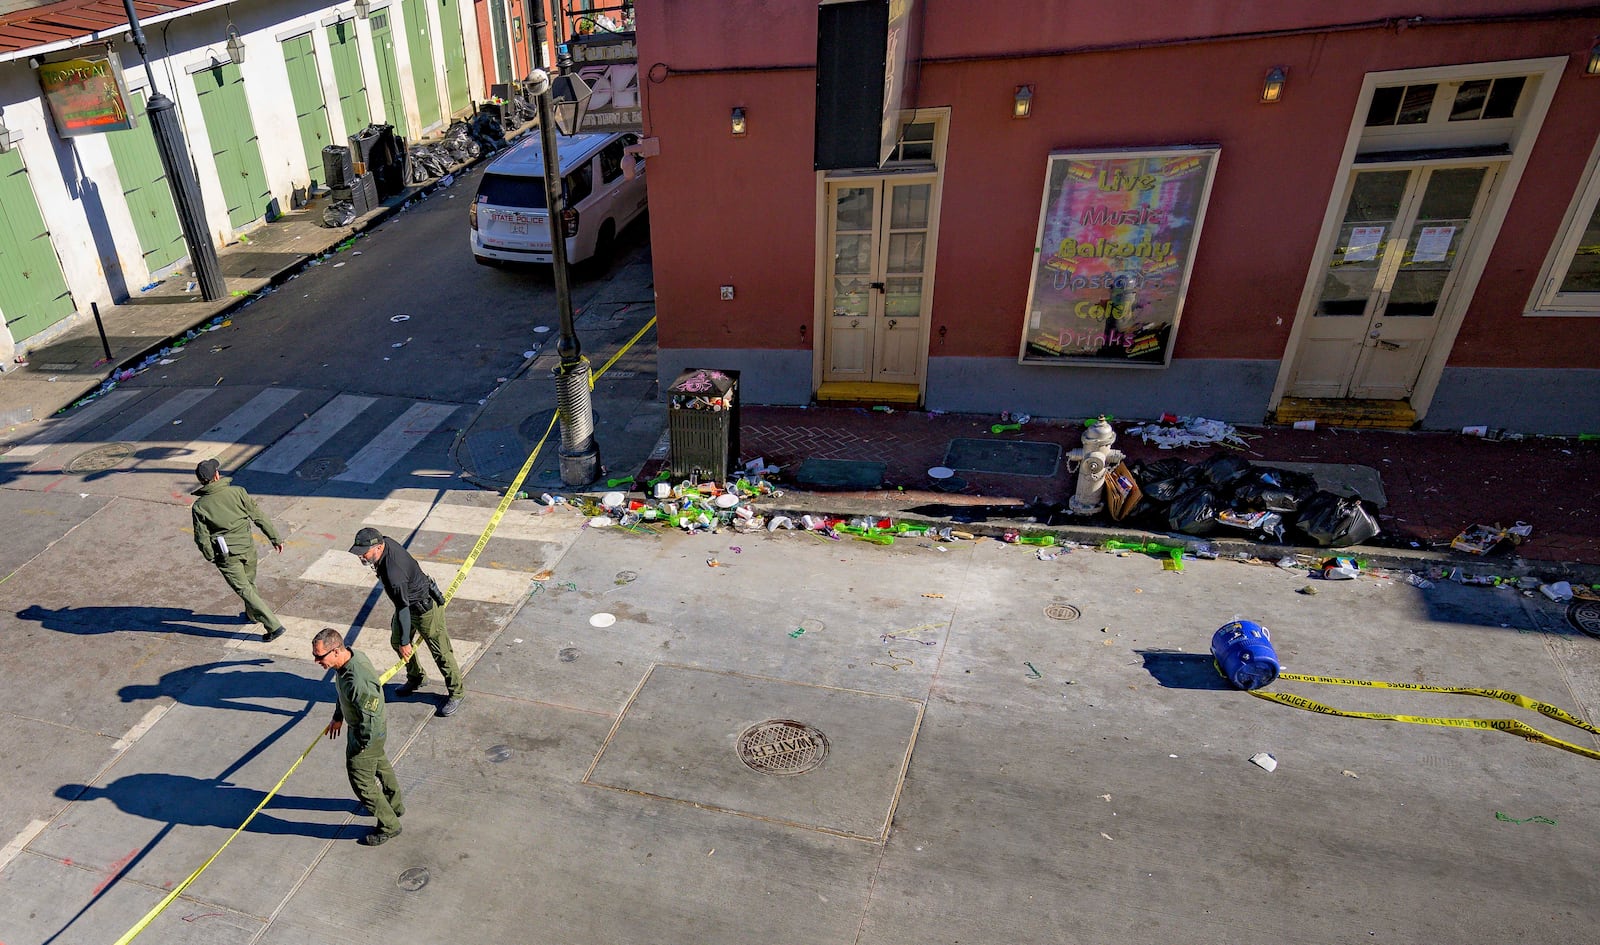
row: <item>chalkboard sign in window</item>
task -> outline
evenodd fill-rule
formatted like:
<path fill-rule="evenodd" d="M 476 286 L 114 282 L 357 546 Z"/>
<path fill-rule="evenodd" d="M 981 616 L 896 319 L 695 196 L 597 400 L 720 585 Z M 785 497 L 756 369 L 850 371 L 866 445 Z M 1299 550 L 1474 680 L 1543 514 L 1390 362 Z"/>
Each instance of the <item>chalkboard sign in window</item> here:
<path fill-rule="evenodd" d="M 1081 364 L 1162 367 L 1169 363 L 1219 151 L 1216 147 L 1190 147 L 1174 149 L 1051 154 L 1049 158 L 1019 362 L 1026 364 Z"/>

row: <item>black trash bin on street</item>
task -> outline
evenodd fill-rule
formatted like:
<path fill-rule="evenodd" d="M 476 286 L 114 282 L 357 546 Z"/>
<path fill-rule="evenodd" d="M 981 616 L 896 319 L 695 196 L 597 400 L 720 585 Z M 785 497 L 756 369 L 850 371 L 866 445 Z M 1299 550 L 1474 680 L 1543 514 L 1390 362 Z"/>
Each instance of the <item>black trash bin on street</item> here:
<path fill-rule="evenodd" d="M 669 406 L 668 423 L 671 474 L 674 480 L 690 479 L 722 481 L 739 457 L 738 372 L 706 369 L 691 369 L 681 373 L 668 389 Z"/>

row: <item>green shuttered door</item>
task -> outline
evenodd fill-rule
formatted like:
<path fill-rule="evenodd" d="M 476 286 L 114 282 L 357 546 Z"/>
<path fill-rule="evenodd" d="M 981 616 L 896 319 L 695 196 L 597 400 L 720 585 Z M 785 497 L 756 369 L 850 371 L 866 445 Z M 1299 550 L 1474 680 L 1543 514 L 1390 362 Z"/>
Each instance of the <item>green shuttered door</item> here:
<path fill-rule="evenodd" d="M 196 73 L 194 78 L 216 168 L 227 205 L 230 223 L 236 229 L 264 215 L 271 199 L 238 66 L 230 63 Z"/>
<path fill-rule="evenodd" d="M 436 0 L 439 8 L 439 21 L 444 53 L 447 88 L 451 114 L 458 114 L 470 106 L 470 96 L 466 66 L 466 56 L 462 26 L 462 16 L 458 0 Z"/>
<path fill-rule="evenodd" d="M 142 92 L 134 92 L 132 113 L 139 117 L 135 128 L 107 133 L 106 137 L 128 209 L 149 271 L 154 272 L 183 258 L 187 251 L 167 180 L 145 112 L 145 100 Z"/>
<path fill-rule="evenodd" d="M 432 26 L 428 16 L 428 4 L 422 0 L 402 0 L 412 74 L 419 107 L 419 117 L 424 130 L 441 122 L 442 116 L 439 103 L 438 82 L 432 45 Z"/>
<path fill-rule="evenodd" d="M 406 137 L 410 137 L 401 94 L 389 13 L 388 9 L 372 14 L 370 18 L 373 46 L 387 122 L 395 127 L 396 133 Z"/>
<path fill-rule="evenodd" d="M 306 156 L 310 186 L 314 188 L 326 183 L 323 177 L 322 149 L 332 142 L 329 122 L 311 36 L 306 34 L 283 41 L 282 48 L 300 135 Z"/>
<path fill-rule="evenodd" d="M 22 341 L 73 313 L 74 306 L 19 151 L 13 149 L 0 154 L 0 307 L 14 340 Z"/>
<path fill-rule="evenodd" d="M 328 27 L 328 39 L 336 86 L 339 94 L 341 112 L 347 134 L 356 134 L 365 128 L 371 120 L 366 87 L 360 64 L 354 20 L 344 20 Z"/>

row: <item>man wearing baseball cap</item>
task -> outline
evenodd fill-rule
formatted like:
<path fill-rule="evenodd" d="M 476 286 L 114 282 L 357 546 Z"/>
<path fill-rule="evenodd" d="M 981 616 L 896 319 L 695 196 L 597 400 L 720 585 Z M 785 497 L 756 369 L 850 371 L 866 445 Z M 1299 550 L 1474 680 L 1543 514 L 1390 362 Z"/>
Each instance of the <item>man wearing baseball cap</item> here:
<path fill-rule="evenodd" d="M 443 595 L 402 544 L 370 527 L 358 530 L 350 550 L 375 571 L 387 595 L 396 608 L 391 624 L 391 645 L 402 660 L 406 661 L 407 681 L 396 694 L 407 697 L 422 686 L 425 676 L 412 639 L 421 636 L 443 676 L 449 694 L 436 713 L 442 717 L 451 716 L 457 711 L 464 696 L 465 686 L 446 628 Z"/>
<path fill-rule="evenodd" d="M 278 532 L 245 489 L 231 484 L 231 479 L 221 476 L 218 460 L 208 458 L 197 465 L 195 472 L 202 485 L 193 494 L 197 497 L 191 508 L 194 538 L 202 555 L 219 570 L 227 583 L 243 601 L 248 619 L 263 626 L 262 641 L 269 642 L 284 634 L 284 627 L 262 599 L 256 589 L 257 553 L 251 530 L 252 522 L 267 537 L 276 552 L 284 550 Z"/>

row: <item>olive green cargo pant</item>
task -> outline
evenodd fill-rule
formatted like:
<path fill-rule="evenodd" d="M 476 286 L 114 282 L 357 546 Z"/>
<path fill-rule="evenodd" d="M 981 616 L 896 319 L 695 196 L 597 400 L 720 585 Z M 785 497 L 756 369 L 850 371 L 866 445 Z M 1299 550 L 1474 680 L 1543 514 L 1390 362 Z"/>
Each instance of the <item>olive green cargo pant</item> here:
<path fill-rule="evenodd" d="M 255 586 L 257 570 L 257 554 L 253 541 L 240 552 L 234 552 L 217 560 L 216 565 L 229 586 L 240 598 L 244 604 L 248 619 L 263 626 L 268 632 L 280 626 L 280 622 L 260 596 Z"/>
<path fill-rule="evenodd" d="M 386 755 L 384 738 L 374 739 L 365 749 L 357 750 L 353 739 L 347 739 L 347 752 L 346 765 L 349 782 L 356 797 L 372 811 L 377 820 L 377 830 L 384 835 L 392 835 L 400 831 L 399 817 L 405 812 L 397 777 Z"/>
<path fill-rule="evenodd" d="M 419 617 L 413 614 L 413 653 L 406 665 L 407 681 L 421 683 L 426 677 L 420 661 L 421 646 L 417 645 L 419 639 L 426 646 L 443 675 L 450 698 L 461 698 L 465 691 L 464 679 L 458 665 L 451 641 L 446 630 L 444 606 L 436 606 Z M 398 655 L 400 650 L 401 630 L 398 614 L 391 619 L 391 645 Z"/>

